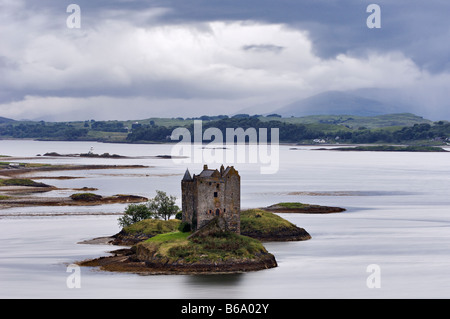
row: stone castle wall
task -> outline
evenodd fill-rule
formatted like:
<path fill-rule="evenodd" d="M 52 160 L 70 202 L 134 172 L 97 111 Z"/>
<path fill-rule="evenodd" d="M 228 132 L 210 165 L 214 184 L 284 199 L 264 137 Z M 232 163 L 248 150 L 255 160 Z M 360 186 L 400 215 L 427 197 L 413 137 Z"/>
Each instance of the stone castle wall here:
<path fill-rule="evenodd" d="M 235 171 L 222 177 L 223 168 L 220 173 L 216 171 L 209 176 L 205 177 L 196 175 L 190 180 L 182 180 L 182 205 L 183 217 L 182 221 L 191 224 L 191 229 L 196 230 L 205 225 L 216 216 L 221 216 L 225 219 L 227 228 L 236 233 L 240 234 L 240 177 Z"/>

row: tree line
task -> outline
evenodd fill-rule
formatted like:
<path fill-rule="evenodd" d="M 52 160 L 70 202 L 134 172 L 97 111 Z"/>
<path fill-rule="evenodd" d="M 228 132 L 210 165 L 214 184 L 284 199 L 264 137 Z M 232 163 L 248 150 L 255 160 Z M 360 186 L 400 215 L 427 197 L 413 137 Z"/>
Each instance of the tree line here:
<path fill-rule="evenodd" d="M 322 139 L 329 142 L 336 141 L 347 143 L 397 143 L 417 141 L 422 140 L 439 139 L 444 140 L 450 138 L 450 123 L 441 121 L 436 122 L 432 125 L 428 124 L 415 124 L 411 126 L 394 129 L 390 128 L 385 128 L 369 129 L 362 127 L 355 129 L 351 129 L 338 125 L 296 124 L 286 123 L 279 121 L 270 121 L 264 122 L 254 118 L 228 118 L 215 121 L 202 122 L 203 131 L 211 127 L 218 128 L 225 138 L 227 128 L 242 128 L 245 130 L 249 128 L 255 128 L 258 133 L 258 128 L 267 128 L 269 133 L 271 128 L 279 128 L 279 142 L 285 142 L 298 143 L 312 141 L 316 139 Z M 156 126 L 144 125 L 127 135 L 127 141 L 132 142 L 148 141 L 161 142 L 167 142 L 171 141 L 170 136 L 175 127 Z M 194 131 L 194 124 L 186 126 L 193 137 Z M 270 134 L 268 136 L 270 142 Z"/>
<path fill-rule="evenodd" d="M 57 123 L 46 123 L 42 121 L 40 122 L 35 122 L 15 124 L 11 124 L 0 126 L 0 136 L 14 138 L 30 138 L 41 139 L 74 140 L 81 140 L 87 136 L 88 132 L 88 128 L 79 128 L 69 123 L 55 122 Z"/>
<path fill-rule="evenodd" d="M 268 132 L 267 136 L 270 143 L 270 129 L 279 128 L 279 141 L 287 143 L 309 143 L 316 139 L 320 139 L 328 142 L 353 143 L 399 143 L 428 140 L 435 140 L 450 141 L 450 123 L 441 121 L 430 124 L 425 123 L 396 128 L 384 128 L 370 129 L 363 127 L 352 129 L 341 125 L 323 124 L 300 124 L 286 123 L 278 120 L 262 121 L 256 117 L 243 117 L 237 116 L 232 118 L 224 117 L 208 121 L 202 121 L 202 127 L 203 131 L 209 128 L 218 128 L 225 138 L 227 128 L 241 128 L 245 130 L 255 128 L 257 132 L 261 128 L 266 128 Z M 88 125 L 76 125 L 69 122 L 42 122 L 7 123 L 0 125 L 0 137 L 66 140 L 93 140 L 88 135 L 90 130 L 109 132 L 128 132 L 127 128 L 120 122 L 93 121 Z M 140 142 L 178 142 L 171 140 L 172 131 L 177 127 L 171 126 L 163 126 L 153 123 L 148 125 L 141 125 L 134 128 L 127 134 L 125 142 L 135 143 Z M 194 123 L 184 126 L 194 135 Z"/>

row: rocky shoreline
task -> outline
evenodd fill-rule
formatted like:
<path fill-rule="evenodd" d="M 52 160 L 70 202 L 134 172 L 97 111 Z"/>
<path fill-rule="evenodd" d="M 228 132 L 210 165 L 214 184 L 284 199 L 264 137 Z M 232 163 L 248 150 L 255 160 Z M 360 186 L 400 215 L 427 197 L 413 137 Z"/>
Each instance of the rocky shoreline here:
<path fill-rule="evenodd" d="M 55 190 L 60 190 L 55 186 L 35 182 L 28 178 L 33 178 L 33 173 L 42 172 L 58 171 L 114 169 L 120 169 L 143 168 L 147 166 L 139 165 L 42 165 L 25 167 L 19 166 L 9 166 L 0 170 L 0 208 L 24 207 L 29 206 L 88 206 L 109 204 L 122 203 L 136 203 L 149 201 L 146 197 L 125 194 L 121 194 L 105 197 L 98 195 L 92 198 L 80 199 L 76 199 L 69 197 L 52 197 L 48 196 L 44 197 L 36 196 L 32 196 L 32 194 L 49 192 Z M 67 176 L 57 176 L 52 179 L 67 179 L 72 178 Z M 89 191 L 93 189 L 72 189 L 75 191 Z M 41 177 L 34 179 L 43 179 Z"/>
<path fill-rule="evenodd" d="M 118 272 L 130 272 L 142 274 L 202 274 L 235 273 L 268 269 L 278 266 L 275 257 L 262 247 L 262 242 L 277 241 L 300 241 L 312 239 L 310 235 L 305 229 L 296 226 L 270 212 L 265 212 L 257 209 L 244 211 L 241 216 L 245 216 L 241 223 L 241 235 L 237 235 L 259 243 L 262 248 L 251 258 L 244 257 L 240 258 L 214 258 L 208 259 L 205 254 L 195 257 L 188 253 L 189 258 L 178 258 L 174 260 L 165 256 L 160 256 L 158 244 L 149 243 L 148 239 L 154 238 L 155 234 L 146 234 L 142 231 L 130 233 L 127 229 L 123 229 L 118 233 L 110 237 L 103 237 L 83 242 L 85 244 L 105 244 L 131 247 L 111 251 L 112 256 L 106 256 L 79 262 L 80 266 L 98 267 L 100 270 Z M 221 232 L 219 227 L 213 228 L 209 225 L 186 237 L 195 242 L 203 242 L 206 238 L 210 238 Z M 272 225 L 269 230 L 256 226 L 255 222 L 269 223 Z M 189 245 L 185 241 L 182 251 L 189 251 Z M 193 262 L 189 259 L 200 259 Z"/>
<path fill-rule="evenodd" d="M 141 260 L 136 257 L 136 253 L 132 247 L 128 249 L 120 249 L 110 252 L 113 256 L 100 257 L 96 259 L 88 260 L 76 263 L 81 266 L 92 267 L 98 267 L 100 270 L 112 272 L 121 272 L 134 273 L 144 275 L 176 275 L 209 274 L 221 274 L 238 273 L 268 269 L 277 267 L 277 263 L 274 256 L 269 253 L 259 256 L 258 260 L 239 260 L 217 261 L 206 261 L 195 263 L 188 263 L 181 261 L 170 263 L 163 260 L 159 261 L 156 259 L 152 261 Z"/>
<path fill-rule="evenodd" d="M 69 197 L 44 197 L 16 196 L 12 196 L 7 199 L 1 200 L 0 203 L 4 208 L 36 206 L 92 206 L 110 204 L 125 203 L 134 203 L 147 202 L 148 198 L 140 196 L 132 195 L 127 195 L 119 194 L 114 196 L 103 197 L 101 196 L 95 200 L 74 200 Z"/>

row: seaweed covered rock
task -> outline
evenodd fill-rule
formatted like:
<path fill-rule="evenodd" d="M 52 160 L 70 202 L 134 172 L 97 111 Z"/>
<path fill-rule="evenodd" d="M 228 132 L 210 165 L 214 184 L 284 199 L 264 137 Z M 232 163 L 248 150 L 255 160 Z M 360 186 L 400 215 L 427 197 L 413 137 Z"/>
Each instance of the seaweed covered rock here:
<path fill-rule="evenodd" d="M 84 201 L 89 202 L 98 201 L 102 199 L 102 196 L 100 195 L 95 194 L 91 193 L 77 193 L 71 195 L 70 198 L 75 201 Z"/>

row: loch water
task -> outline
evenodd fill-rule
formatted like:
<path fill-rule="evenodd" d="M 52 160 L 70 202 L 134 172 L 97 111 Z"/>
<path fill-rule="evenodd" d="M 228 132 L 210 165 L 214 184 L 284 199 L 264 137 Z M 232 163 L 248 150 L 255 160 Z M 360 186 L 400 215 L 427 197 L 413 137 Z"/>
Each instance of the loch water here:
<path fill-rule="evenodd" d="M 226 275 L 174 275 L 150 276 L 104 272 L 88 267 L 81 268 L 79 288 L 69 288 L 68 279 L 72 274 L 68 266 L 76 261 L 108 255 L 114 246 L 81 244 L 85 240 L 114 234 L 121 230 L 116 220 L 127 206 L 122 204 L 82 207 L 31 207 L 0 209 L 0 298 L 7 298 L 287 298 L 450 298 L 450 153 L 364 152 L 343 152 L 320 149 L 316 146 L 297 146 L 281 145 L 279 149 L 278 171 L 273 174 L 261 174 L 261 163 L 233 163 L 241 176 L 241 208 L 263 207 L 280 202 L 295 202 L 342 207 L 346 209 L 344 213 L 311 215 L 303 214 L 280 214 L 284 218 L 308 231 L 312 237 L 309 241 L 264 243 L 267 250 L 274 254 L 278 264 L 276 268 L 254 272 Z M 180 182 L 187 167 L 193 173 L 200 173 L 204 163 L 179 163 L 171 159 L 156 156 L 172 154 L 173 144 L 121 144 L 16 140 L 0 140 L 0 154 L 14 157 L 14 162 L 69 164 L 146 165 L 142 168 L 46 172 L 35 173 L 35 180 L 56 186 L 58 190 L 34 196 L 69 196 L 74 188 L 95 187 L 99 195 L 129 194 L 153 197 L 157 189 L 176 196 L 180 206 L 181 188 Z M 85 153 L 92 149 L 95 154 L 109 153 L 127 156 L 119 159 L 37 156 L 49 152 L 64 154 Z M 56 175 L 75 177 L 71 179 L 55 179 Z M 221 164 L 210 163 L 211 168 Z"/>

